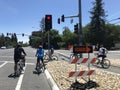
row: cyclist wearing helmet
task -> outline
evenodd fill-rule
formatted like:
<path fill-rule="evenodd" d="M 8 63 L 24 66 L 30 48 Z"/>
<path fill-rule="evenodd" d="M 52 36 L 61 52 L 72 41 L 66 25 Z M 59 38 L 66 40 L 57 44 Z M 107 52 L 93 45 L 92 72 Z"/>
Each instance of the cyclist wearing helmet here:
<path fill-rule="evenodd" d="M 20 44 L 18 44 L 14 50 L 14 72 L 16 75 L 17 67 L 17 63 L 18 63 L 20 59 L 22 59 L 24 63 L 24 67 L 25 65 L 25 58 L 26 54 L 24 50 Z"/>
<path fill-rule="evenodd" d="M 105 58 L 107 53 L 108 53 L 108 50 L 104 47 L 102 46 L 104 45 L 100 45 L 99 51 L 98 54 L 98 58 L 101 57 L 102 59 L 102 64 L 104 59 Z"/>
<path fill-rule="evenodd" d="M 45 69 L 45 65 L 43 59 L 44 54 L 44 50 L 42 46 L 43 45 L 39 45 L 38 49 L 37 50 L 35 55 L 37 58 L 36 68 L 34 69 L 37 69 L 37 66 L 40 65 L 40 59 L 42 62 Z"/>

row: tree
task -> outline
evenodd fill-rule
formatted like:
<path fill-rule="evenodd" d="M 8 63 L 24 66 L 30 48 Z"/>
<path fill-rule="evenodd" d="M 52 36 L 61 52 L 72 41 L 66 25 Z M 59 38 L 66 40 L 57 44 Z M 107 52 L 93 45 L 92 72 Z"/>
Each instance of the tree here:
<path fill-rule="evenodd" d="M 5 45 L 5 38 L 3 32 L 0 36 L 0 47 Z"/>
<path fill-rule="evenodd" d="M 41 22 L 40 20 L 40 25 L 41 31 L 45 31 L 45 18 L 42 18 Z"/>
<path fill-rule="evenodd" d="M 61 42 L 61 38 L 58 31 L 54 29 L 50 31 L 50 44 L 53 45 L 54 48 L 57 49 L 59 48 L 58 43 Z"/>
<path fill-rule="evenodd" d="M 12 34 L 11 36 L 11 40 L 12 42 L 16 42 L 16 44 L 18 40 L 16 34 Z"/>
<path fill-rule="evenodd" d="M 103 8 L 104 2 L 103 4 L 102 0 L 95 0 L 95 2 L 93 2 L 93 7 L 91 11 L 90 10 L 91 18 L 90 16 L 91 20 L 88 34 L 88 37 L 90 37 L 89 40 L 90 43 L 93 44 L 103 44 L 104 43 L 105 35 L 105 16 L 106 18 L 105 12 Z"/>
<path fill-rule="evenodd" d="M 77 34 L 74 33 L 70 31 L 71 30 L 67 27 L 64 27 L 63 36 L 62 35 L 62 40 L 64 44 L 64 47 L 67 48 L 69 44 L 70 45 L 73 45 L 79 42 L 77 38 L 78 38 Z"/>
<path fill-rule="evenodd" d="M 110 24 L 106 24 L 106 29 L 105 42 L 106 42 L 105 45 L 106 46 L 109 48 L 114 47 L 116 45 L 114 44 L 120 43 L 120 26 L 118 25 Z"/>

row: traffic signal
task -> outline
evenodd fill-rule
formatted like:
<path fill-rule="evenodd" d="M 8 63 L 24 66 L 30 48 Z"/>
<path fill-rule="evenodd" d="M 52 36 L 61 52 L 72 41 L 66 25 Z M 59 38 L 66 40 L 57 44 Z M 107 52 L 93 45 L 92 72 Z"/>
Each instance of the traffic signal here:
<path fill-rule="evenodd" d="M 74 33 L 78 34 L 78 24 L 77 24 L 75 25 L 74 26 Z"/>
<path fill-rule="evenodd" d="M 60 18 L 58 18 L 58 24 L 60 24 Z"/>
<path fill-rule="evenodd" d="M 22 33 L 23 38 L 24 37 L 24 33 Z"/>
<path fill-rule="evenodd" d="M 63 14 L 61 17 L 61 21 L 64 22 L 65 21 L 64 18 L 65 18 Z"/>
<path fill-rule="evenodd" d="M 9 34 L 10 33 L 7 33 L 7 37 Z"/>
<path fill-rule="evenodd" d="M 47 31 L 51 29 L 52 27 L 52 15 L 45 15 L 45 31 Z"/>

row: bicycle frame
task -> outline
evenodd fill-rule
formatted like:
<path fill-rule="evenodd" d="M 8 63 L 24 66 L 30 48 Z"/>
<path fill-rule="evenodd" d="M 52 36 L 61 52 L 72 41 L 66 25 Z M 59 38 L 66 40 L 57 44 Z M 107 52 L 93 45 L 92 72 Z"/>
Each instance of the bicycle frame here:
<path fill-rule="evenodd" d="M 48 52 L 47 54 L 46 52 L 43 59 L 48 60 L 50 59 L 49 58 L 51 59 L 50 60 L 58 60 L 58 57 L 56 55 L 52 54 L 50 54 L 50 57 L 49 56 Z"/>
<path fill-rule="evenodd" d="M 43 66 L 43 64 L 41 60 L 40 61 L 38 66 L 37 64 L 37 69 L 36 70 L 38 74 L 39 74 L 39 73 L 44 71 Z"/>

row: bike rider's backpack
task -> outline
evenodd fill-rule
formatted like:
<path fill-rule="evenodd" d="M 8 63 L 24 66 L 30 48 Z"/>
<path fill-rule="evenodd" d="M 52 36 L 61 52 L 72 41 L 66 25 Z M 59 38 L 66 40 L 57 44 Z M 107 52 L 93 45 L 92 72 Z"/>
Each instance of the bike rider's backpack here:
<path fill-rule="evenodd" d="M 105 49 L 103 47 L 102 52 L 104 56 L 105 54 Z"/>

